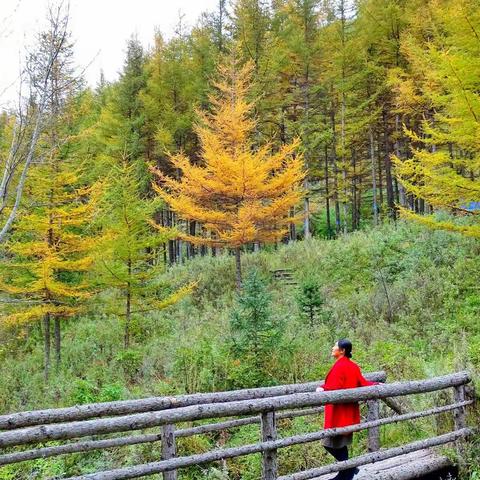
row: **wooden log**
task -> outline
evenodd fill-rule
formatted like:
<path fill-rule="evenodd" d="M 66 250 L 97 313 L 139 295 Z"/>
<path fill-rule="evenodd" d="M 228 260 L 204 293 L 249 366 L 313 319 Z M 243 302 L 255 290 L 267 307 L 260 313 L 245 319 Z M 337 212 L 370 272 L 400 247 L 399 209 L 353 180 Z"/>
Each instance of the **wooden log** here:
<path fill-rule="evenodd" d="M 277 452 L 276 448 L 269 450 L 262 451 L 262 480 L 276 480 L 278 471 Z M 277 440 L 277 433 L 275 415 L 274 410 L 261 413 L 261 437 L 263 443 L 270 442 Z"/>
<path fill-rule="evenodd" d="M 155 466 L 161 469 L 151 473 L 158 473 L 173 468 L 179 468 L 208 462 L 258 453 L 274 448 L 283 448 L 295 445 L 317 441 L 330 436 L 346 433 L 351 433 L 379 425 L 384 425 L 414 418 L 419 418 L 438 413 L 458 408 L 459 405 L 449 405 L 444 407 L 439 407 L 421 412 L 411 413 L 405 415 L 402 417 L 383 418 L 373 422 L 361 424 L 340 428 L 334 428 L 317 432 L 293 436 L 270 442 L 261 442 L 261 443 L 225 449 L 221 449 L 198 455 L 194 455 L 187 457 L 177 458 L 173 463 L 158 465 L 158 461 Z M 124 469 L 110 471 L 106 473 L 116 472 L 120 475 Z M 144 471 L 141 467 L 138 472 Z M 118 478 L 106 476 L 105 478 Z M 140 473 L 140 476 L 146 474 Z M 124 477 L 127 478 L 135 478 L 133 477 Z"/>
<path fill-rule="evenodd" d="M 414 442 L 399 447 L 395 447 L 390 449 L 366 454 L 348 460 L 301 472 L 279 477 L 278 480 L 308 480 L 313 479 L 319 476 L 344 470 L 380 461 L 413 452 L 442 445 L 466 438 L 474 434 L 471 429 L 466 428 L 461 430 L 456 431 L 428 439 Z"/>
<path fill-rule="evenodd" d="M 156 397 L 134 400 L 129 400 L 79 405 L 64 408 L 40 410 L 0 415 L 0 430 L 5 430 L 43 424 L 83 420 L 103 416 L 115 416 L 154 411 L 202 404 L 226 402 L 272 397 L 297 393 L 314 392 L 317 386 L 322 385 L 324 381 L 312 382 L 271 387 L 246 389 L 234 391 L 184 395 L 173 397 Z M 385 381 L 386 377 L 385 372 L 375 372 L 364 375 L 369 381 Z"/>
<path fill-rule="evenodd" d="M 145 435 L 137 435 L 98 440 L 89 440 L 51 447 L 46 447 L 19 452 L 0 455 L 0 465 L 5 465 L 42 458 L 46 458 L 66 454 L 83 452 L 139 444 L 161 441 L 161 434 L 147 434 Z"/>
<path fill-rule="evenodd" d="M 461 430 L 467 426 L 466 415 L 466 411 L 464 407 L 454 410 L 453 414 L 454 420 L 455 430 Z M 456 403 L 465 402 L 465 385 L 460 385 L 453 388 L 453 396 Z M 463 442 L 457 441 L 455 446 L 457 451 L 457 455 L 459 459 L 459 462 L 462 466 L 464 463 L 465 450 L 464 447 Z"/>
<path fill-rule="evenodd" d="M 277 397 L 222 403 L 199 405 L 160 411 L 110 418 L 67 423 L 63 424 L 24 428 L 0 433 L 0 447 L 4 447 L 51 440 L 55 440 L 141 429 L 173 423 L 210 418 L 259 413 L 269 410 L 277 409 L 282 410 L 303 407 L 324 405 L 328 403 L 349 403 L 387 397 L 429 392 L 463 384 L 471 380 L 468 372 L 457 373 L 422 381 L 399 382 L 386 385 L 378 385 L 348 389 L 310 393 L 301 393 Z"/>
<path fill-rule="evenodd" d="M 174 433 L 175 429 L 175 425 L 169 424 L 162 426 L 162 454 L 161 456 L 162 460 L 169 460 L 176 457 L 176 448 L 175 435 Z M 163 474 L 163 480 L 177 480 L 177 473 L 176 468 L 175 470 L 165 471 Z"/>
<path fill-rule="evenodd" d="M 261 422 L 260 416 L 254 416 L 239 419 L 229 420 L 222 422 L 213 423 L 194 427 L 176 430 L 175 433 L 176 437 L 185 437 L 202 434 L 210 433 L 216 431 L 220 431 L 247 425 L 259 423 Z M 276 419 L 282 419 L 321 414 L 324 410 L 324 406 L 321 407 L 317 407 L 305 409 L 282 412 L 276 414 Z"/>
<path fill-rule="evenodd" d="M 123 437 L 103 440 L 79 442 L 66 445 L 51 447 L 47 447 L 21 452 L 8 454 L 0 456 L 0 465 L 15 463 L 26 460 L 30 460 L 38 458 L 44 458 L 67 453 L 75 453 L 126 445 L 131 444 L 151 442 L 159 440 L 159 434 L 152 435 L 138 435 L 130 437 Z M 368 423 L 364 423 L 339 429 L 332 429 L 290 437 L 275 442 L 275 448 L 282 448 L 297 444 L 306 443 L 317 441 L 329 436 L 359 431 L 366 428 L 395 423 L 402 421 L 411 420 L 450 411 L 460 407 L 472 404 L 472 401 L 466 401 L 461 404 L 453 404 L 419 412 L 414 412 L 399 416 L 380 419 L 376 421 Z M 261 448 L 249 453 L 257 453 L 263 450 Z M 243 455 L 241 452 L 238 456 Z"/>
<path fill-rule="evenodd" d="M 378 426 L 377 427 L 373 427 L 368 430 L 368 452 L 374 452 L 380 450 L 380 430 Z M 368 408 L 367 421 L 374 421 L 380 419 L 380 401 L 376 399 L 372 400 L 368 400 L 367 403 Z"/>
<path fill-rule="evenodd" d="M 465 407 L 454 410 L 454 419 L 455 429 L 458 430 L 465 428 L 467 424 L 466 421 L 466 412 Z M 454 399 L 455 403 L 460 403 L 465 401 L 465 385 L 459 385 L 454 387 Z"/>
<path fill-rule="evenodd" d="M 425 449 L 396 457 L 365 465 L 354 478 L 357 480 L 410 480 L 420 478 L 424 478 L 425 475 L 442 472 L 447 468 L 451 467 L 452 463 L 447 457 L 439 455 L 434 451 L 430 449 Z M 331 473 L 320 477 L 315 477 L 315 480 L 331 480 Z"/>
<path fill-rule="evenodd" d="M 269 442 L 257 445 L 253 445 L 213 451 L 207 453 L 189 456 L 161 462 L 154 462 L 147 464 L 121 468 L 109 471 L 99 472 L 68 478 L 68 480 L 122 480 L 155 474 L 174 468 L 183 468 L 237 456 L 241 450 L 241 456 L 270 449 L 284 440 L 278 440 L 274 442 Z M 415 451 L 446 444 L 469 436 L 473 433 L 471 429 L 463 429 L 429 439 L 411 443 L 403 446 L 364 455 L 347 461 L 335 463 L 322 467 L 286 476 L 278 477 L 277 480 L 302 480 L 311 479 L 322 474 L 331 473 L 363 465 Z"/>
<path fill-rule="evenodd" d="M 385 398 L 381 400 L 391 409 L 396 413 L 398 414 L 402 414 L 407 413 L 407 410 L 397 401 L 391 398 Z"/>

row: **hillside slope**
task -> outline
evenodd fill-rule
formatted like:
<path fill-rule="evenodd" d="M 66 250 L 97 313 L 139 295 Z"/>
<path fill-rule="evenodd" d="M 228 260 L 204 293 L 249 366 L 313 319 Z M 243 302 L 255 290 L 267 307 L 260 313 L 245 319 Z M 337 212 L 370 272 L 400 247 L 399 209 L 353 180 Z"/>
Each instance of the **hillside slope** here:
<path fill-rule="evenodd" d="M 434 376 L 465 368 L 472 369 L 477 380 L 480 366 L 480 277 L 480 242 L 449 233 L 428 231 L 421 227 L 400 223 L 365 232 L 357 232 L 335 240 L 312 240 L 245 255 L 245 272 L 257 271 L 270 296 L 269 310 L 272 323 L 282 327 L 278 340 L 261 366 L 266 384 L 288 383 L 322 378 L 330 365 L 329 353 L 332 342 L 346 336 L 354 343 L 354 358 L 365 371 L 385 369 L 390 381 Z M 121 320 L 108 314 L 108 306 L 120 300 L 106 293 L 92 303 L 89 313 L 64 325 L 63 363 L 47 387 L 43 384 L 41 335 L 38 326 L 12 333 L 4 333 L 0 349 L 0 412 L 5 412 L 109 400 L 186 392 L 221 390 L 244 386 L 250 379 L 245 376 L 245 365 L 232 352 L 231 319 L 236 300 L 233 256 L 223 255 L 215 257 L 199 257 L 169 270 L 159 281 L 165 291 L 188 280 L 198 280 L 198 286 L 190 297 L 164 311 L 137 314 L 132 329 L 132 348 L 123 350 Z M 0 470 L 0 479 L 37 478 L 106 468 L 115 464 L 159 458 L 158 446 L 145 446 L 47 461 L 43 460 Z M 422 421 L 416 431 L 401 425 L 382 430 L 382 445 L 392 445 L 402 440 L 419 438 L 440 430 L 445 419 L 440 418 L 438 422 Z M 294 447 L 282 454 L 281 462 L 287 469 L 303 468 L 324 458 L 320 446 L 302 447 L 301 456 Z M 258 479 L 258 462 L 254 457 L 229 463 L 230 478 Z M 313 288 L 317 306 L 313 318 L 301 312 L 299 298 L 307 287 Z M 186 439 L 181 445 L 183 451 L 199 451 L 216 442 L 217 438 Z M 319 419 L 299 419 L 284 425 L 291 432 L 319 428 Z M 227 441 L 232 444 L 247 439 L 255 441 L 258 430 L 247 427 L 231 434 Z M 289 285 L 272 279 L 271 270 L 291 268 L 297 285 Z M 185 478 L 224 478 L 213 467 L 190 472 Z M 364 449 L 364 436 L 358 435 L 353 448 L 358 452 Z M 432 395 L 428 400 L 412 399 L 415 407 L 439 400 Z M 469 455 L 476 456 L 474 445 Z"/>

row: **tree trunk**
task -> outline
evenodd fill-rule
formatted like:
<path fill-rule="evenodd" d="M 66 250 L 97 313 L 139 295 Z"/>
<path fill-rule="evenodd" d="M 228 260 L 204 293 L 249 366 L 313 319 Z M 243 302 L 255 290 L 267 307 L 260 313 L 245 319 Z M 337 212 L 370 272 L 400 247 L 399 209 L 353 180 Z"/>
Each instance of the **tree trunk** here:
<path fill-rule="evenodd" d="M 130 333 L 129 329 L 131 320 L 131 298 L 132 294 L 131 289 L 131 280 L 130 282 L 132 272 L 131 259 L 128 259 L 127 265 L 128 275 L 129 281 L 128 279 L 127 285 L 126 300 L 125 315 L 126 319 L 125 321 L 124 344 L 125 349 L 129 348 L 130 340 Z"/>
<path fill-rule="evenodd" d="M 327 238 L 331 238 L 332 235 L 331 228 L 330 200 L 329 195 L 330 195 L 329 188 L 329 171 L 328 152 L 328 148 L 329 147 L 325 146 L 325 158 L 324 167 L 325 189 L 325 198 L 326 210 L 327 232 Z"/>
<path fill-rule="evenodd" d="M 378 150 L 377 152 L 378 156 L 377 160 L 378 164 L 378 189 L 379 207 L 379 211 L 383 206 L 384 199 L 383 196 L 383 172 L 381 155 L 380 148 L 380 143 L 378 140 Z"/>
<path fill-rule="evenodd" d="M 54 322 L 54 330 L 55 344 L 56 364 L 56 368 L 58 371 L 61 361 L 61 325 L 59 317 L 55 317 Z"/>
<path fill-rule="evenodd" d="M 236 286 L 238 291 L 240 291 L 242 287 L 242 281 L 241 260 L 241 251 L 240 247 L 235 248 L 235 253 L 236 273 Z"/>
<path fill-rule="evenodd" d="M 356 230 L 358 227 L 358 208 L 357 187 L 357 183 L 356 160 L 356 153 L 354 149 L 352 152 L 352 168 L 351 189 L 351 193 L 352 197 L 351 206 L 352 211 L 351 215 L 352 219 L 352 230 Z"/>
<path fill-rule="evenodd" d="M 335 230 L 337 234 L 340 230 L 341 226 L 340 212 L 340 208 L 338 198 L 338 171 L 337 164 L 336 133 L 335 104 L 332 101 L 331 112 L 332 138 L 332 152 L 333 174 L 333 194 L 335 209 Z M 333 97 L 333 90 L 331 93 Z"/>
<path fill-rule="evenodd" d="M 346 153 L 346 102 L 345 85 L 346 73 L 345 56 L 342 59 L 342 71 L 341 108 L 341 128 L 342 166 L 343 186 L 344 196 L 342 204 L 343 206 L 343 231 L 345 235 L 348 231 L 347 222 L 347 176 Z M 343 56 L 345 53 L 346 42 L 345 29 L 346 25 L 345 4 L 345 0 L 341 0 L 340 4 L 341 14 L 341 32 L 342 54 Z"/>
<path fill-rule="evenodd" d="M 304 199 L 304 239 L 310 239 L 311 237 L 310 226 L 310 201 L 308 191 L 309 186 L 308 185 L 308 179 L 305 179 L 304 186 L 306 191 L 307 191 L 306 195 Z"/>
<path fill-rule="evenodd" d="M 48 382 L 49 379 L 50 365 L 50 314 L 46 313 L 43 318 L 44 330 L 44 374 L 45 382 Z"/>
<path fill-rule="evenodd" d="M 372 185 L 373 203 L 374 225 L 378 225 L 378 216 L 377 193 L 377 188 L 376 167 L 375 158 L 374 139 L 373 132 L 371 128 L 369 130 L 370 154 L 372 174 Z"/>
<path fill-rule="evenodd" d="M 394 195 L 393 180 L 391 170 L 391 160 L 390 156 L 391 154 L 390 139 L 389 134 L 387 113 L 384 108 L 383 115 L 384 136 L 385 148 L 385 155 L 384 159 L 385 165 L 385 177 L 387 198 L 388 216 L 394 220 L 396 219 L 396 212 L 394 199 Z"/>

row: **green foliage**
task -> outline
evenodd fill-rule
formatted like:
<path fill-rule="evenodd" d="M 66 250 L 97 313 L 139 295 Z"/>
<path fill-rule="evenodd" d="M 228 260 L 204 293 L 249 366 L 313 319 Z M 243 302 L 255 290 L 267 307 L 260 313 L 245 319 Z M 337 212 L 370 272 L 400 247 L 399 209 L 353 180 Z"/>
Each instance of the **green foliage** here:
<path fill-rule="evenodd" d="M 64 327 L 64 361 L 59 371 L 52 375 L 50 385 L 45 387 L 37 365 L 42 362 L 42 343 L 37 326 L 24 333 L 27 340 L 2 336 L 2 361 L 0 365 L 0 410 L 13 411 L 122 399 L 203 391 L 219 391 L 242 386 L 277 384 L 319 380 L 324 377 L 331 364 L 329 353 L 333 341 L 347 335 L 354 344 L 354 358 L 366 372 L 385 368 L 390 381 L 425 377 L 447 373 L 458 368 L 470 368 L 478 384 L 480 348 L 478 285 L 479 271 L 477 242 L 462 238 L 452 233 L 436 232 L 401 222 L 367 232 L 360 232 L 332 241 L 315 239 L 245 256 L 245 268 L 249 274 L 240 298 L 235 294 L 233 257 L 228 255 L 198 258 L 165 272 L 158 281 L 175 286 L 199 277 L 204 298 L 189 298 L 165 310 L 141 314 L 142 341 L 123 351 L 117 317 L 98 313 L 88 314 Z M 20 479 L 35 478 L 33 472 L 61 469 L 77 474 L 135 461 L 147 462 L 155 452 L 137 447 L 128 447 L 111 456 L 105 452 L 67 457 L 2 469 L 2 475 Z M 280 266 L 296 270 L 294 275 L 302 281 L 315 278 L 330 320 L 311 326 L 299 317 L 296 288 L 266 280 L 266 274 Z M 403 424 L 382 428 L 382 447 L 415 440 L 446 427 L 450 419 L 445 417 L 436 424 L 427 419 L 413 429 Z M 318 446 L 312 445 L 307 448 L 286 449 L 280 453 L 283 473 L 323 463 L 328 458 Z M 226 462 L 230 478 L 258 478 L 260 465 L 258 455 Z M 231 432 L 223 441 L 228 446 L 258 442 L 258 426 L 249 426 Z M 320 420 L 312 417 L 281 424 L 282 435 L 314 430 Z M 219 438 L 213 435 L 181 446 L 182 452 L 196 453 L 217 447 Z M 385 312 L 385 293 L 375 274 L 379 261 L 382 268 L 395 319 L 389 325 Z M 198 479 L 218 475 L 219 466 L 185 471 L 185 478 Z M 412 410 L 430 407 L 435 398 L 409 398 Z M 365 453 L 365 438 L 359 434 L 353 446 L 355 454 Z M 118 301 L 118 295 L 103 291 L 102 302 L 113 307 Z M 251 355 L 253 351 L 261 352 L 264 362 Z M 472 450 L 472 472 L 474 472 L 476 450 Z M 230 279 L 222 283 L 220 279 L 229 275 Z"/>
<path fill-rule="evenodd" d="M 296 297 L 302 317 L 306 319 L 312 329 L 317 321 L 322 315 L 322 310 L 325 303 L 320 291 L 320 284 L 315 277 L 308 277 L 303 279 L 299 286 L 299 290 Z"/>
<path fill-rule="evenodd" d="M 276 349 L 280 345 L 282 336 L 282 325 L 272 313 L 271 305 L 272 299 L 265 283 L 257 270 L 253 270 L 248 273 L 242 289 L 238 295 L 231 317 L 231 347 L 234 369 L 231 375 L 232 386 L 236 388 L 245 388 L 271 384 L 273 380 L 269 374 L 268 369 L 269 361 Z"/>

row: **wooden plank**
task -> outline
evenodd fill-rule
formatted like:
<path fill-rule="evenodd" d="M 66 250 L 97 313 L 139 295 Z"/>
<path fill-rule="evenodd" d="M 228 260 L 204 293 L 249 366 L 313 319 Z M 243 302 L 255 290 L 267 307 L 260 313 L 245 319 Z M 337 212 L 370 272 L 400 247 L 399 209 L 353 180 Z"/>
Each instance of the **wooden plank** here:
<path fill-rule="evenodd" d="M 453 465 L 447 457 L 442 456 L 431 450 L 426 449 L 371 464 L 360 468 L 360 472 L 355 476 L 355 480 L 406 480 L 420 478 L 425 475 L 440 471 Z M 312 480 L 330 480 L 333 476 L 331 474 L 318 477 Z"/>
<path fill-rule="evenodd" d="M 455 428 L 458 430 L 466 427 L 466 412 L 464 407 L 454 410 L 454 420 Z M 455 403 L 464 402 L 465 400 L 465 385 L 459 385 L 454 387 L 454 399 Z"/>
<path fill-rule="evenodd" d="M 473 434 L 472 429 L 465 429 L 434 437 L 435 438 L 413 442 L 409 444 L 363 455 L 344 461 L 292 474 L 280 477 L 276 480 L 313 480 L 328 474 L 339 471 L 378 462 L 409 453 L 419 451 L 448 443 L 454 442 L 462 438 L 467 438 Z M 462 435 L 458 435 L 459 432 L 464 432 Z"/>

